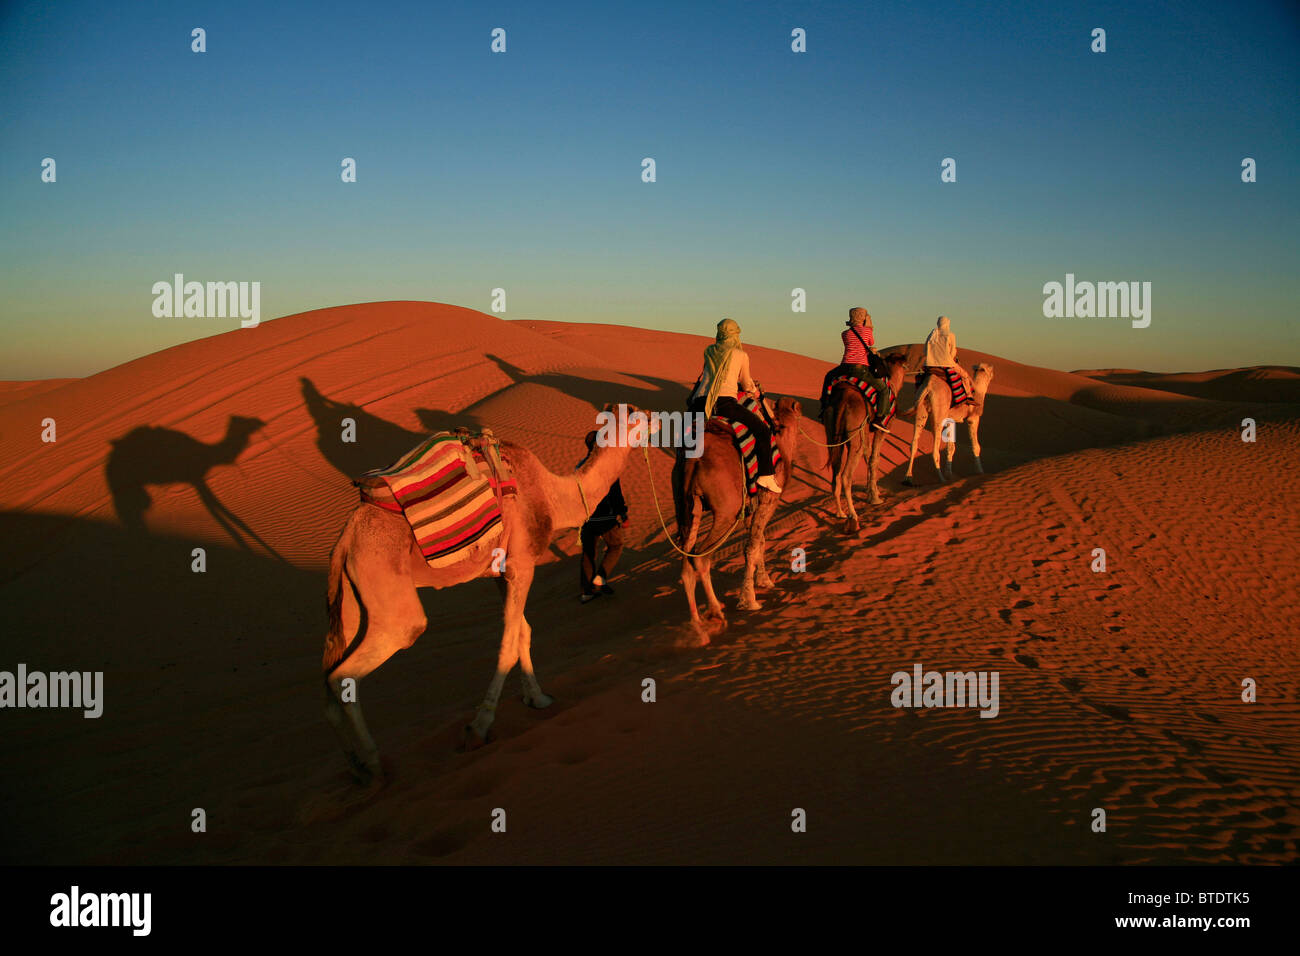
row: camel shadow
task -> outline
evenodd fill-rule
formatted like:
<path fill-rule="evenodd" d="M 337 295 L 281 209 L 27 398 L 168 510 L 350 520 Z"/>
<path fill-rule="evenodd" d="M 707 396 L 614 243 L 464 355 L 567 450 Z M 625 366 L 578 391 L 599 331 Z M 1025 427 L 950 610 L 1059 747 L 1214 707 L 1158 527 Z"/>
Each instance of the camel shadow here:
<path fill-rule="evenodd" d="M 491 361 L 516 384 L 530 383 L 549 387 L 599 408 L 616 397 L 618 401 L 633 405 L 644 410 L 684 410 L 690 388 L 681 382 L 636 374 L 623 373 L 625 377 L 644 383 L 646 387 L 629 386 L 557 372 L 530 374 L 497 355 L 485 352 L 485 358 Z"/>
<path fill-rule="evenodd" d="M 304 403 L 315 424 L 317 432 L 317 448 L 328 463 L 347 478 L 355 478 L 368 471 L 390 465 L 434 432 L 451 430 L 458 426 L 477 426 L 478 417 L 468 412 L 455 413 L 447 411 L 421 408 L 414 410 L 423 430 L 413 431 L 368 412 L 362 406 L 338 401 L 324 396 L 310 379 L 302 377 L 300 381 Z M 351 420 L 346 432 L 353 440 L 345 440 L 345 420 Z"/>
<path fill-rule="evenodd" d="M 106 478 L 119 520 L 133 534 L 147 533 L 145 514 L 153 502 L 147 487 L 180 484 L 191 485 L 211 516 L 242 549 L 251 551 L 250 540 L 279 560 L 285 560 L 219 499 L 208 484 L 207 476 L 215 467 L 233 464 L 248 446 L 252 435 L 266 425 L 258 418 L 231 415 L 229 419 L 225 436 L 212 444 L 202 442 L 183 432 L 159 426 L 141 426 L 110 442 L 111 448 L 105 467 Z"/>

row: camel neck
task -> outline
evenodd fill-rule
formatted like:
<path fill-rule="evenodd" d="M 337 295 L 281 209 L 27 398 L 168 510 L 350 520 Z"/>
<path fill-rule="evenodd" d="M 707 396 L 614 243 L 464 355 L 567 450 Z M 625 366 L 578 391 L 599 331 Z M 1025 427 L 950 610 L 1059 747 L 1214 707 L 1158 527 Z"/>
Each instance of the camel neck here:
<path fill-rule="evenodd" d="M 586 522 L 590 514 L 609 491 L 622 472 L 630 449 L 598 446 L 572 474 L 556 476 L 558 501 L 563 504 L 563 513 L 558 516 L 566 527 L 578 527 Z"/>

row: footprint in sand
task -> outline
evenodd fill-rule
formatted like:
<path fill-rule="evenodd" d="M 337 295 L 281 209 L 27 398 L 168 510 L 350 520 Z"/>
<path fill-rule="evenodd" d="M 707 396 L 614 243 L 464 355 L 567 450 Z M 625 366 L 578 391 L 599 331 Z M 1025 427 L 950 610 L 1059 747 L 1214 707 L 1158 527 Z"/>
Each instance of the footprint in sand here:
<path fill-rule="evenodd" d="M 581 747 L 571 747 L 558 754 L 556 760 L 559 764 L 570 766 L 580 764 L 596 755 L 596 751 L 592 749 Z"/>
<path fill-rule="evenodd" d="M 508 778 L 509 774 L 500 770 L 485 770 L 477 773 L 468 779 L 456 783 L 447 790 L 447 796 L 453 799 L 478 799 L 489 794 Z"/>
<path fill-rule="evenodd" d="M 1121 706 L 1084 701 L 1085 704 L 1094 708 L 1104 715 L 1109 716 L 1115 719 L 1125 721 L 1133 721 L 1132 716 L 1128 709 Z"/>
<path fill-rule="evenodd" d="M 445 857 L 462 849 L 470 842 L 472 831 L 469 824 L 463 824 L 456 827 L 452 827 L 434 834 L 413 844 L 412 849 L 418 856 L 433 858 Z"/>

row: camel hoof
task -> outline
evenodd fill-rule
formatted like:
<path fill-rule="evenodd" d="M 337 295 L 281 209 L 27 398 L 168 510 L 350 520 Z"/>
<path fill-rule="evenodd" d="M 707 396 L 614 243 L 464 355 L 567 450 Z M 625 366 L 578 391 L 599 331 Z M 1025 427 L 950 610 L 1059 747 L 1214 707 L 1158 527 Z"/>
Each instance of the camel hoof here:
<path fill-rule="evenodd" d="M 738 604 L 738 609 L 749 611 L 762 610 L 762 604 L 755 598 L 742 598 Z"/>
<path fill-rule="evenodd" d="M 346 756 L 348 760 L 353 777 L 357 784 L 364 788 L 368 788 L 374 785 L 383 785 L 385 775 L 377 754 L 368 761 L 363 761 L 356 753 L 348 752 Z"/>
<path fill-rule="evenodd" d="M 770 589 L 776 587 L 770 576 L 765 575 L 756 580 L 756 586 L 765 589 Z"/>
<path fill-rule="evenodd" d="M 534 696 L 524 695 L 523 702 L 529 707 L 535 709 L 544 709 L 550 706 L 554 703 L 554 698 L 544 693 Z"/>
<path fill-rule="evenodd" d="M 915 487 L 916 483 L 911 476 L 905 476 L 902 480 L 902 484 L 909 487 Z"/>
<path fill-rule="evenodd" d="M 465 728 L 464 739 L 464 750 L 474 750 L 487 744 L 490 739 L 491 728 L 493 721 L 491 714 L 487 715 L 487 720 L 481 711 Z"/>

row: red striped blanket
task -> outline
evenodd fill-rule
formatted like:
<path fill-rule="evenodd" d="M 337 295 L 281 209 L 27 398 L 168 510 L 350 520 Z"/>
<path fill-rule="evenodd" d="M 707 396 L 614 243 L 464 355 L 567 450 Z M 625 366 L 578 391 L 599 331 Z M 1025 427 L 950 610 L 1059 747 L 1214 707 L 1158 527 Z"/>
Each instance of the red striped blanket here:
<path fill-rule="evenodd" d="M 362 501 L 405 516 L 429 567 L 442 567 L 463 559 L 462 550 L 475 544 L 488 548 L 499 540 L 502 532 L 501 497 L 517 493 L 517 482 L 489 430 L 478 441 L 467 435 L 439 431 L 389 467 L 368 472 L 356 481 Z"/>
<path fill-rule="evenodd" d="M 758 493 L 758 459 L 756 439 L 743 423 L 730 421 L 715 415 L 714 420 L 734 433 L 736 444 L 740 452 L 747 483 L 748 496 L 753 497 Z M 747 397 L 739 402 L 742 406 L 763 418 L 763 413 L 756 397 Z M 773 441 L 772 446 L 773 467 L 777 468 L 782 460 L 779 449 Z"/>
<path fill-rule="evenodd" d="M 952 393 L 951 406 L 955 407 L 967 402 L 974 403 L 974 396 L 967 392 L 960 371 L 954 367 L 936 367 L 926 366 L 924 370 L 925 375 L 940 373 L 948 384 Z"/>
<path fill-rule="evenodd" d="M 838 383 L 846 383 L 860 390 L 868 406 L 872 411 L 872 417 L 876 418 L 879 414 L 877 404 L 881 397 L 880 390 L 873 384 L 867 380 L 851 375 L 841 375 L 833 378 L 827 390 L 827 398 Z M 889 399 L 888 408 L 883 419 L 874 423 L 886 429 L 897 412 L 897 397 L 886 383 L 884 390 L 888 395 Z"/>

